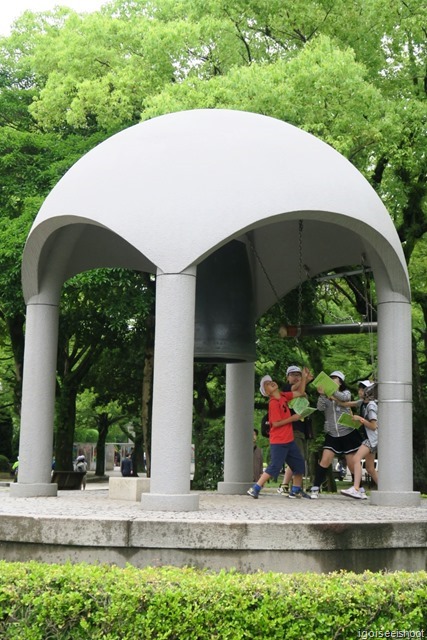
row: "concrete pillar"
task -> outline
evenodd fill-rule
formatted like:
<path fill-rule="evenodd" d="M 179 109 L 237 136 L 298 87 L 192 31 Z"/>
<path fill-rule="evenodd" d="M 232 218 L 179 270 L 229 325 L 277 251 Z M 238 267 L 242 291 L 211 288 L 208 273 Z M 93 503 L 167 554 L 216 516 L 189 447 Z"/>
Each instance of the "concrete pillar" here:
<path fill-rule="evenodd" d="M 371 503 L 383 506 L 416 506 L 420 504 L 420 494 L 413 491 L 412 405 L 411 326 L 411 306 L 409 301 L 396 295 L 388 299 L 380 301 L 378 305 L 378 388 L 379 410 L 378 416 L 379 430 L 378 462 L 379 468 L 379 484 L 378 491 L 372 491 Z"/>
<path fill-rule="evenodd" d="M 57 485 L 51 483 L 51 473 L 53 446 L 53 434 L 58 332 L 58 305 L 41 302 L 29 302 L 27 306 L 21 418 L 19 456 L 19 464 L 18 483 L 12 484 L 9 491 L 13 497 L 57 496 Z"/>
<path fill-rule="evenodd" d="M 253 466 L 253 439 L 254 417 L 254 363 L 241 363 L 237 364 L 226 364 L 226 393 L 225 426 L 224 481 L 218 484 L 218 492 L 222 494 L 244 494 L 252 484 Z"/>
<path fill-rule="evenodd" d="M 199 499 L 198 494 L 190 494 L 191 435 L 192 431 L 194 344 L 196 268 L 191 268 L 180 274 L 169 274 L 159 271 L 157 275 L 156 292 L 156 316 L 153 395 L 152 430 L 152 451 L 150 492 L 141 496 L 141 509 L 159 511 L 189 511 L 198 509 Z"/>

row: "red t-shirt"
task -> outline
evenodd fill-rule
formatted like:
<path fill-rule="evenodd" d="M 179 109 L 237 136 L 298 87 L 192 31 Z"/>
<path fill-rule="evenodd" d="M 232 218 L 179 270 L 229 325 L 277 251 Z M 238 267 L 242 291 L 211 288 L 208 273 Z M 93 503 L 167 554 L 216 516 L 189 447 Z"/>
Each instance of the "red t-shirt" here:
<path fill-rule="evenodd" d="M 272 424 L 279 421 L 290 418 L 291 414 L 288 404 L 289 401 L 293 399 L 293 391 L 280 393 L 280 398 L 271 397 L 269 401 L 269 406 L 268 411 L 270 427 L 270 444 L 286 444 L 294 440 L 293 427 L 291 422 L 282 426 L 277 427 L 273 427 Z"/>

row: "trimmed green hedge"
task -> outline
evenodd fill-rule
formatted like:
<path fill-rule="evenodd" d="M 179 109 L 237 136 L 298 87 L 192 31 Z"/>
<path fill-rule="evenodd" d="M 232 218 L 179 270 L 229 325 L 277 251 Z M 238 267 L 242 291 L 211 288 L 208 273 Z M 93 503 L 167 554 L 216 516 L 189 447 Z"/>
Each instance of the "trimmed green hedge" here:
<path fill-rule="evenodd" d="M 427 637 L 427 572 L 372 573 L 292 574 L 259 573 L 246 575 L 235 572 L 212 573 L 189 568 L 182 569 L 170 567 L 138 569 L 128 565 L 125 569 L 103 565 L 51 565 L 35 563 L 0 563 L 0 639 L 5 640 L 72 640 L 230 639 L 324 640 L 381 637 Z"/>

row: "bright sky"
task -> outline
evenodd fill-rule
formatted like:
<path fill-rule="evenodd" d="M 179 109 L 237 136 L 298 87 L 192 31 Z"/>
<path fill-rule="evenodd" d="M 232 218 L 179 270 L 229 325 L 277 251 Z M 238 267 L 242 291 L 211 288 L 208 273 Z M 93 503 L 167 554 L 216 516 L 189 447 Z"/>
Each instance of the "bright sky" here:
<path fill-rule="evenodd" d="M 85 12 L 89 13 L 100 8 L 108 0 L 0 0 L 0 36 L 8 36 L 12 22 L 21 15 L 24 11 L 29 10 L 37 12 L 40 11 L 50 10 L 57 6 L 66 6 L 79 12 Z"/>

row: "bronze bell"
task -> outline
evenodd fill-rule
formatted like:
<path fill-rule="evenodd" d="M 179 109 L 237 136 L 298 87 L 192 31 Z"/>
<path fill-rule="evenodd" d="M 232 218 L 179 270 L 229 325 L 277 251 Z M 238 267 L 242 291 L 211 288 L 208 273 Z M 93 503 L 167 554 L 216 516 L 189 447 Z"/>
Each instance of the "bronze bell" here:
<path fill-rule="evenodd" d="M 195 344 L 194 357 L 197 362 L 226 363 L 253 362 L 256 358 L 255 331 L 255 318 L 252 277 L 245 244 L 238 241 L 231 241 L 206 258 L 197 268 L 195 327 Z"/>

